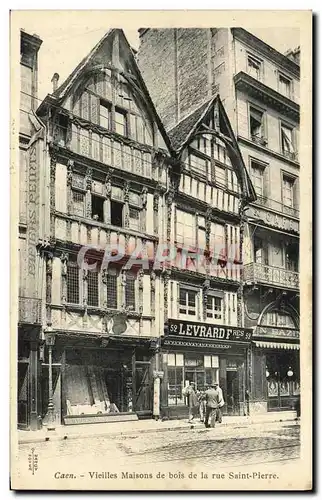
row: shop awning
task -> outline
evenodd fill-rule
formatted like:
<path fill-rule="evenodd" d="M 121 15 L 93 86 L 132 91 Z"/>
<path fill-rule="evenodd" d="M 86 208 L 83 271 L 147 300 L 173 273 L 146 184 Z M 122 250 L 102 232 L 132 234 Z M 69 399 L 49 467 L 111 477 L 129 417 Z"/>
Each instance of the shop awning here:
<path fill-rule="evenodd" d="M 285 343 L 275 342 L 270 342 L 257 340 L 255 341 L 254 342 L 256 346 L 256 347 L 265 348 L 283 349 L 298 350 L 300 349 L 300 344 Z"/>

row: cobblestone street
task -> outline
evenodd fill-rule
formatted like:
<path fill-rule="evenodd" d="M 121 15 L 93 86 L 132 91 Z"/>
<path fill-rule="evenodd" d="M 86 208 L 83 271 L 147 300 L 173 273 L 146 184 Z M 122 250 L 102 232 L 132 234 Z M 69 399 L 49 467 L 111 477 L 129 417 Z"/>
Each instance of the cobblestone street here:
<path fill-rule="evenodd" d="M 299 425 L 288 422 L 283 423 L 269 423 L 265 425 L 256 425 L 229 427 L 218 426 L 214 429 L 203 429 L 200 425 L 192 428 L 187 424 L 187 430 L 170 431 L 146 433 L 142 432 L 120 437 L 109 437 L 95 436 L 79 439 L 43 442 L 34 445 L 28 444 L 19 445 L 19 459 L 21 471 L 28 468 L 28 455 L 33 446 L 38 456 L 38 465 L 37 476 L 49 470 L 60 479 L 62 474 L 71 473 L 85 479 L 92 472 L 102 473 L 108 471 L 112 474 L 121 470 L 131 471 L 160 470 L 166 467 L 174 474 L 180 475 L 180 470 L 197 467 L 214 472 L 258 470 L 262 470 L 264 466 L 270 465 L 280 472 L 282 467 L 296 462 L 300 457 Z"/>

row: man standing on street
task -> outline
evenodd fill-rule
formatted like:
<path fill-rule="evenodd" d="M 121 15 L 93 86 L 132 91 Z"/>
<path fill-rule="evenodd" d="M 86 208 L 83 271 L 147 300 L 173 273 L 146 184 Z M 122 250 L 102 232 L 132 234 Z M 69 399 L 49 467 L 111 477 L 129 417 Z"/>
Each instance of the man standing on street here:
<path fill-rule="evenodd" d="M 214 428 L 216 419 L 220 424 L 222 421 L 222 414 L 221 409 L 224 404 L 223 395 L 222 390 L 217 382 L 214 382 L 211 386 L 206 392 L 206 411 L 205 426 L 206 428 L 210 427 Z M 209 422 L 209 417 L 210 419 L 210 425 Z"/>
<path fill-rule="evenodd" d="M 194 382 L 190 382 L 190 386 L 186 389 L 185 394 L 188 398 L 189 414 L 189 423 L 193 423 L 192 422 L 198 411 L 199 407 L 199 403 L 197 395 L 195 389 L 195 384 Z"/>

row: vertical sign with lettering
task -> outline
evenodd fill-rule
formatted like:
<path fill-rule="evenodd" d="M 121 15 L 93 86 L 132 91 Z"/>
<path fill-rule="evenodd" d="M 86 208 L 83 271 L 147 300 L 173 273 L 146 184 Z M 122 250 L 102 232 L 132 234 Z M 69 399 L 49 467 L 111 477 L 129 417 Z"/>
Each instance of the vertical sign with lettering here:
<path fill-rule="evenodd" d="M 36 262 L 37 250 L 36 248 L 38 240 L 39 208 L 39 191 L 38 168 L 38 142 L 36 142 L 30 147 L 29 156 L 28 183 L 27 206 L 27 284 L 27 293 L 29 297 L 35 296 L 36 292 Z"/>

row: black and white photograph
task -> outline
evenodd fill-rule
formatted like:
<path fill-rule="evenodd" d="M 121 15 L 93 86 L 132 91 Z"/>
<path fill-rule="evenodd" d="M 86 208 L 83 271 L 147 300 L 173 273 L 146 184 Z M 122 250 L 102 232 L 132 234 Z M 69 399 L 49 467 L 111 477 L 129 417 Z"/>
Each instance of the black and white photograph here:
<path fill-rule="evenodd" d="M 11 141 L 11 257 L 11 488 L 17 490 L 310 490 L 312 486 L 311 441 L 311 370 L 312 346 L 310 289 L 312 277 L 310 259 L 312 231 L 311 198 L 311 11 L 265 12 L 267 25 L 256 23 L 256 11 L 142 12 L 92 11 L 11 11 L 12 136 Z"/>

